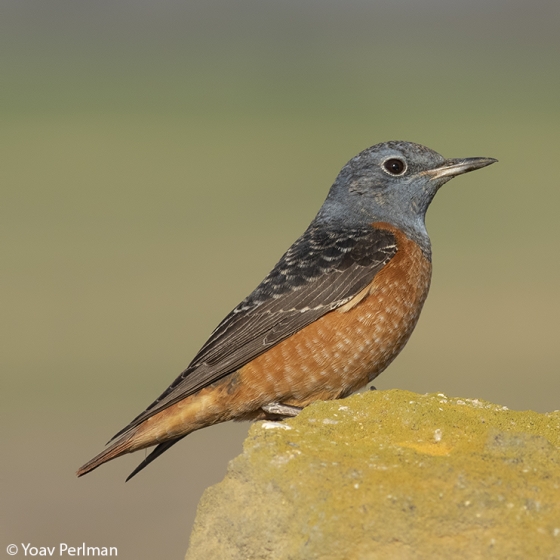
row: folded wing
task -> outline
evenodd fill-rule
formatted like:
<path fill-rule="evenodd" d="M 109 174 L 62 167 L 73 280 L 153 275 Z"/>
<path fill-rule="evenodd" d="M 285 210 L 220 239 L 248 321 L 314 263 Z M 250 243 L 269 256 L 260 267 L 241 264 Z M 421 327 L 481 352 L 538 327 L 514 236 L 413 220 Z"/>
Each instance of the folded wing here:
<path fill-rule="evenodd" d="M 374 277 L 397 252 L 396 240 L 391 232 L 381 228 L 369 227 L 340 231 L 317 228 L 312 224 L 284 255 L 260 285 L 221 322 L 187 368 L 175 380 L 147 409 L 114 437 L 118 436 L 135 427 L 153 415 L 237 370 L 270 348 L 329 312 L 345 304 L 372 282 Z"/>

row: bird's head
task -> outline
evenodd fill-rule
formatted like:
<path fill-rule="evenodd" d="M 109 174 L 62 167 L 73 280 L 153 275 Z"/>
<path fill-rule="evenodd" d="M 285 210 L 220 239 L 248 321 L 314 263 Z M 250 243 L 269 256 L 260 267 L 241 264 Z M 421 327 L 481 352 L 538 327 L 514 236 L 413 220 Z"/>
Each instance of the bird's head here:
<path fill-rule="evenodd" d="M 455 176 L 487 166 L 497 161 L 493 158 L 477 157 L 461 159 L 446 159 L 435 151 L 416 143 L 401 141 L 389 141 L 368 148 L 353 158 L 344 166 L 330 190 L 329 194 L 316 219 L 320 222 L 331 224 L 336 227 L 358 227 L 380 221 L 387 222 L 398 227 L 419 241 L 418 237 L 425 238 L 429 243 L 425 227 L 425 214 L 433 198 L 440 187 Z"/>

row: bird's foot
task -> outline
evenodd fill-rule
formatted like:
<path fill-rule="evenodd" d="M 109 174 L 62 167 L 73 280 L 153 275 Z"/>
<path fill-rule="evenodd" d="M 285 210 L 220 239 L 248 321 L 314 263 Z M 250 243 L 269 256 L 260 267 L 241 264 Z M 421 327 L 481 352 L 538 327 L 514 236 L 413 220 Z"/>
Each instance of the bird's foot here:
<path fill-rule="evenodd" d="M 263 406 L 261 408 L 266 414 L 277 417 L 296 417 L 303 408 L 295 406 L 282 404 L 283 403 L 274 402 Z"/>

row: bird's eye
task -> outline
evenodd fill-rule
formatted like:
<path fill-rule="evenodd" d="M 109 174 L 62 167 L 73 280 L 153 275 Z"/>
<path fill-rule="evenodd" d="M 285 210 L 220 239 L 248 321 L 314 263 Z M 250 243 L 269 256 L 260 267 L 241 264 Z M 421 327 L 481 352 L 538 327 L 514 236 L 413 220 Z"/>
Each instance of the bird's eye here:
<path fill-rule="evenodd" d="M 392 175 L 399 175 L 403 174 L 406 169 L 406 165 L 404 161 L 396 158 L 392 158 L 387 160 L 383 164 L 385 171 L 386 171 Z"/>

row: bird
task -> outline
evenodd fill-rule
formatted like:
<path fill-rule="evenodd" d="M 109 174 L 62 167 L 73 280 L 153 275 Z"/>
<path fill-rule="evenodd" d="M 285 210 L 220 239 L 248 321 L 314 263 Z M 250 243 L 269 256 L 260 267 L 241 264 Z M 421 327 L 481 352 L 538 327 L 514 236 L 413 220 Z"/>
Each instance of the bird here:
<path fill-rule="evenodd" d="M 222 320 L 188 366 L 160 396 L 109 441 L 106 448 L 76 472 L 80 477 L 110 460 L 141 449 L 155 447 L 129 476 L 127 481 L 188 434 L 205 427 L 230 420 L 282 419 L 294 416 L 313 401 L 345 398 L 379 376 L 403 349 L 417 323 L 430 286 L 432 263 L 431 243 L 425 225 L 426 211 L 440 187 L 456 176 L 491 165 L 498 160 L 486 157 L 448 159 L 421 144 L 405 141 L 387 141 L 363 150 L 342 168 L 314 219 L 258 286 Z"/>

